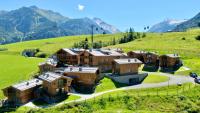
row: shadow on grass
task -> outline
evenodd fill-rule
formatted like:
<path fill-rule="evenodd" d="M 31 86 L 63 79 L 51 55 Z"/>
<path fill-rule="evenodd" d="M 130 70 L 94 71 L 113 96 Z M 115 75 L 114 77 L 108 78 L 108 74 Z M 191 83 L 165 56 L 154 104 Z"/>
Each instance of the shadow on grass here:
<path fill-rule="evenodd" d="M 175 74 L 175 72 L 181 68 L 181 66 L 177 67 L 173 67 L 169 68 L 162 67 L 160 70 L 160 72 L 166 73 Z"/>
<path fill-rule="evenodd" d="M 128 84 L 120 83 L 115 81 L 111 79 L 117 89 L 118 88 L 129 86 Z M 109 79 L 110 79 L 110 78 L 109 77 Z"/>
<path fill-rule="evenodd" d="M 18 107 L 11 106 L 13 107 L 0 107 L 0 113 L 15 112 L 18 108 Z"/>
<path fill-rule="evenodd" d="M 142 68 L 143 71 L 152 72 L 157 72 L 159 68 L 159 66 L 151 65 L 144 65 L 143 70 Z"/>

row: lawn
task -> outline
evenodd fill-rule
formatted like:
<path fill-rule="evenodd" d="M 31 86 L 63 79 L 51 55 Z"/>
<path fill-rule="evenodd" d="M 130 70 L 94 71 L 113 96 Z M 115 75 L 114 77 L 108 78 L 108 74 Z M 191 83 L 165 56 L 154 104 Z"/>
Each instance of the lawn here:
<path fill-rule="evenodd" d="M 70 36 L 62 37 L 47 39 L 40 40 L 28 41 L 4 45 L 0 45 L 0 70 L 0 78 L 1 82 L 0 85 L 0 89 L 4 88 L 5 87 L 19 82 L 25 80 L 30 79 L 32 74 L 38 71 L 38 63 L 41 62 L 45 61 L 45 59 L 33 58 L 26 58 L 20 55 L 23 50 L 25 49 L 38 48 L 43 52 L 50 54 L 51 54 L 57 51 L 58 49 L 66 47 L 71 47 L 75 42 L 79 42 L 80 41 L 85 40 L 86 37 L 90 38 L 90 36 L 84 35 L 82 36 Z M 110 35 L 112 34 L 108 34 L 106 35 L 95 35 L 94 40 L 97 41 L 109 42 L 114 38 L 118 39 L 122 37 L 122 34 Z M 4 98 L 4 97 L 1 90 L 0 93 L 0 99 Z"/>
<path fill-rule="evenodd" d="M 108 77 L 104 77 L 100 82 L 100 84 L 96 86 L 95 93 L 101 92 L 104 91 L 115 89 L 121 87 L 128 86 L 126 84 L 118 83 L 113 81 L 109 78 Z"/>
<path fill-rule="evenodd" d="M 105 94 L 102 96 L 96 97 L 95 99 L 91 99 L 85 102 L 86 101 L 76 103 L 66 104 L 61 106 L 49 108 L 42 109 L 20 108 L 13 112 L 21 112 L 42 113 L 46 113 L 50 111 L 53 113 L 65 112 L 68 113 L 108 113 L 106 112 L 113 113 L 119 112 L 122 113 L 170 113 L 178 112 L 177 113 L 187 112 L 196 113 L 200 112 L 200 106 L 199 95 L 200 87 L 199 85 L 193 86 L 195 85 L 187 83 L 180 86 L 175 86 L 177 85 L 166 87 L 154 88 L 148 89 L 132 90 L 122 91 L 118 91 L 110 93 Z M 178 92 L 177 94 L 177 90 L 178 88 Z"/>
<path fill-rule="evenodd" d="M 136 50 L 144 50 L 148 51 L 157 52 L 158 54 L 162 54 L 177 53 L 181 56 L 181 58 L 183 61 L 184 65 L 190 68 L 192 69 L 190 70 L 200 74 L 200 69 L 199 71 L 200 63 L 200 41 L 199 41 L 194 38 L 200 34 L 200 29 L 194 29 L 186 32 L 181 32 L 161 33 L 147 33 L 146 37 L 144 38 L 137 39 L 134 41 L 124 44 L 119 44 L 114 46 L 110 46 L 107 48 L 121 48 L 127 52 L 129 51 Z M 189 71 L 186 73 L 181 72 L 186 75 Z M 184 36 L 185 40 L 182 39 Z"/>
<path fill-rule="evenodd" d="M 144 80 L 142 83 L 156 83 L 165 82 L 169 80 L 169 77 L 163 76 L 164 75 L 154 74 L 149 74 Z"/>
<path fill-rule="evenodd" d="M 0 89 L 5 88 L 5 87 L 21 81 L 30 79 L 32 74 L 38 71 L 38 63 L 44 61 L 44 59 L 34 58 L 27 58 L 17 55 L 8 55 L 0 54 L 0 81 L 1 79 L 0 85 Z M 2 91 L 0 91 L 0 99 L 2 99 L 4 97 L 2 93 Z"/>
<path fill-rule="evenodd" d="M 35 105 L 39 107 L 46 106 L 51 106 L 51 105 L 42 100 L 36 100 L 32 103 Z M 68 102 L 76 100 L 82 98 L 80 96 L 74 95 L 70 95 L 63 101 L 61 102 Z"/>
<path fill-rule="evenodd" d="M 61 48 L 66 47 L 70 47 L 76 42 L 83 41 L 87 36 L 90 41 L 90 36 L 84 35 L 82 36 L 71 36 L 55 38 L 23 42 L 19 43 L 10 44 L 4 45 L 0 45 L 0 48 L 4 48 L 9 49 L 4 51 L 0 51 L 0 77 L 1 81 L 0 88 L 3 88 L 17 82 L 29 79 L 31 77 L 31 73 L 37 72 L 38 68 L 38 63 L 44 61 L 44 59 L 32 58 L 25 58 L 19 55 L 24 49 L 39 48 L 43 52 L 50 54 L 54 53 L 56 51 Z M 118 44 L 114 46 L 110 46 L 109 48 L 121 48 L 125 50 L 125 52 L 132 50 L 140 50 L 155 51 L 160 54 L 171 53 L 177 53 L 181 55 L 184 65 L 192 69 L 190 70 L 200 74 L 200 69 L 199 71 L 200 63 L 200 41 L 195 40 L 195 37 L 200 34 L 200 30 L 189 30 L 191 31 L 183 32 L 161 33 L 146 33 L 146 37 L 138 39 L 134 41 L 128 43 L 122 44 Z M 121 38 L 123 34 L 108 34 L 106 35 L 96 35 L 93 40 L 97 41 L 110 42 L 113 38 L 117 39 Z M 105 82 L 105 87 L 102 83 L 102 86 L 97 86 L 97 92 L 106 90 L 116 88 L 117 84 L 107 84 L 107 86 Z M 183 74 L 188 75 L 189 71 L 187 72 L 180 72 L 177 74 Z M 0 92 L 0 99 L 3 98 L 2 92 Z M 185 38 L 185 40 L 182 39 Z"/>

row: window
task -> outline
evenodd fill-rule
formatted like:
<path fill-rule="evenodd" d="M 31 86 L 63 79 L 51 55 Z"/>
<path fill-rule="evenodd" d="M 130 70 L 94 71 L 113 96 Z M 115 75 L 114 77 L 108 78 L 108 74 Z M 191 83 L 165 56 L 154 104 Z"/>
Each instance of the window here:
<path fill-rule="evenodd" d="M 62 79 L 58 80 L 58 87 L 64 87 L 64 81 L 65 80 Z"/>

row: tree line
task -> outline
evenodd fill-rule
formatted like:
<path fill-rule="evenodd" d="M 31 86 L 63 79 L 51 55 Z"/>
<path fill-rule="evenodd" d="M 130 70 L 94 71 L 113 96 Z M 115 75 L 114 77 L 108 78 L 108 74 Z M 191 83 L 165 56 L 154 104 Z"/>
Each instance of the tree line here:
<path fill-rule="evenodd" d="M 114 36 L 109 42 L 105 42 L 99 41 L 93 43 L 93 48 L 96 49 L 108 46 L 119 44 L 127 43 L 133 41 L 137 39 L 146 37 L 146 33 L 143 33 L 135 32 L 133 28 L 130 28 L 128 32 L 127 30 L 126 34 L 125 32 L 121 38 L 117 39 Z M 89 49 L 92 45 L 88 40 L 87 36 L 85 39 L 85 40 L 78 42 L 74 43 L 73 48 L 78 48 Z"/>

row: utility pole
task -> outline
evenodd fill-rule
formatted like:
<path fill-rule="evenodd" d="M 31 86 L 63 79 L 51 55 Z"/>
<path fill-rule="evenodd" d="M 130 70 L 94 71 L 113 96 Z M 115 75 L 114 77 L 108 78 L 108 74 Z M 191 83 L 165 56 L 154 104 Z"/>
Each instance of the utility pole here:
<path fill-rule="evenodd" d="M 92 32 L 91 31 L 92 36 L 91 39 L 92 43 L 92 47 L 91 47 L 93 50 L 93 42 L 94 34 L 94 30 L 93 32 L 94 25 L 91 26 Z"/>

